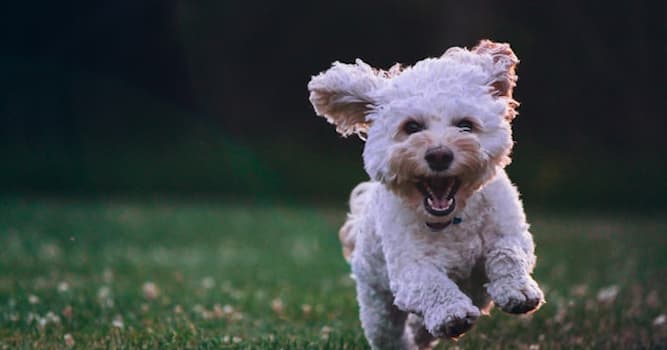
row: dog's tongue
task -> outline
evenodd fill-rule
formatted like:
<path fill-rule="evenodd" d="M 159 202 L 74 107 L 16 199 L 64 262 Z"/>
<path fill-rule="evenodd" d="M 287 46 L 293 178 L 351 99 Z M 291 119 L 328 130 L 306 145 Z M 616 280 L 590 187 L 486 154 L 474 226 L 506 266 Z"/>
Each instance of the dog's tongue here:
<path fill-rule="evenodd" d="M 449 199 L 443 196 L 439 196 L 439 198 L 431 198 L 430 205 L 435 209 L 439 209 L 443 210 L 449 207 Z"/>
<path fill-rule="evenodd" d="M 428 184 L 430 191 L 430 203 L 431 207 L 437 210 L 443 210 L 447 209 L 450 205 L 450 200 L 447 195 L 448 195 L 452 182 L 447 179 L 432 179 Z"/>

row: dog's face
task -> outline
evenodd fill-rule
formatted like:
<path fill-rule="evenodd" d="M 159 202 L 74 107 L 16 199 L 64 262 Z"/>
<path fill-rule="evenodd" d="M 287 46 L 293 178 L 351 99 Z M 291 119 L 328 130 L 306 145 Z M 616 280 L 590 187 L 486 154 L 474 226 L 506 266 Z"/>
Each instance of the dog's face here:
<path fill-rule="evenodd" d="M 493 177 L 497 169 L 509 163 L 509 155 L 513 144 L 510 123 L 514 117 L 517 104 L 511 97 L 516 78 L 514 67 L 518 61 L 508 45 L 484 41 L 470 51 L 458 48 L 449 49 L 441 58 L 421 60 L 414 66 L 402 70 L 395 68 L 388 71 L 375 70 L 359 60 L 353 65 L 335 63 L 331 69 L 313 78 L 309 84 L 310 98 L 318 114 L 325 116 L 345 136 L 355 133 L 368 135 L 363 156 L 366 170 L 373 179 L 380 181 L 412 208 L 433 228 L 443 227 L 465 206 L 467 198 Z"/>

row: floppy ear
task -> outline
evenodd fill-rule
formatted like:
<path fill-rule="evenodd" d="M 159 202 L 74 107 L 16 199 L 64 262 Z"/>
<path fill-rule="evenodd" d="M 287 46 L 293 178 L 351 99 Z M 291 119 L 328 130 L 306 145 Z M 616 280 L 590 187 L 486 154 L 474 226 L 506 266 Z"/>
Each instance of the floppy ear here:
<path fill-rule="evenodd" d="M 341 135 L 346 136 L 356 133 L 361 136 L 366 133 L 370 124 L 366 117 L 378 103 L 373 96 L 373 92 L 384 83 L 386 79 L 378 74 L 372 67 L 357 58 L 355 64 L 343 64 L 339 62 L 335 62 L 330 69 L 312 78 L 308 85 L 310 93 L 310 100 L 317 114 L 326 118 L 328 122 L 334 124 Z"/>
<path fill-rule="evenodd" d="M 491 85 L 494 90 L 494 95 L 512 98 L 513 89 L 516 85 L 517 77 L 515 70 L 516 65 L 519 61 L 517 57 L 507 43 L 498 43 L 487 40 L 482 40 L 472 51 L 481 55 L 490 55 L 493 60 L 493 64 L 491 71 L 492 80 Z"/>
<path fill-rule="evenodd" d="M 487 40 L 482 40 L 476 47 L 472 49 L 472 52 L 482 55 L 489 55 L 492 59 L 492 66 L 488 69 L 491 76 L 490 85 L 492 89 L 492 94 L 497 97 L 504 97 L 508 99 L 508 109 L 506 117 L 507 121 L 512 121 L 517 113 L 515 108 L 520 104 L 511 97 L 518 78 L 515 72 L 515 68 L 519 60 L 507 43 L 498 43 Z"/>

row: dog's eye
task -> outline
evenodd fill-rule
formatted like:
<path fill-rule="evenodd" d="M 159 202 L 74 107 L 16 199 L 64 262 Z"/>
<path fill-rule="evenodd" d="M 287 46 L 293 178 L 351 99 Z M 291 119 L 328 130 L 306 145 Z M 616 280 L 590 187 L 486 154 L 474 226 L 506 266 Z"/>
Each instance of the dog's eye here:
<path fill-rule="evenodd" d="M 406 122 L 403 126 L 403 131 L 408 134 L 412 134 L 423 130 L 424 129 L 424 125 L 416 121 L 412 120 Z"/>
<path fill-rule="evenodd" d="M 464 119 L 457 122 L 456 127 L 460 129 L 461 132 L 472 132 L 474 128 L 474 127 L 473 123 L 470 120 Z"/>

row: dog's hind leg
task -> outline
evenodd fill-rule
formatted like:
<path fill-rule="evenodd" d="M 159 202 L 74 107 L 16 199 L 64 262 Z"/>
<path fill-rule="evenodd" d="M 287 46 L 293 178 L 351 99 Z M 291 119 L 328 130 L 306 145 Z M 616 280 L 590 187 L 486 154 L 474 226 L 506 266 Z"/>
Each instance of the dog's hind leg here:
<path fill-rule="evenodd" d="M 393 303 L 393 296 L 389 290 L 380 290 L 374 286 L 367 284 L 362 281 L 357 281 L 357 296 L 360 307 L 360 317 L 365 335 L 370 344 L 372 349 L 383 350 L 409 350 L 416 349 L 408 335 L 404 330 L 407 316 L 407 313 L 398 309 Z"/>
<path fill-rule="evenodd" d="M 367 203 L 371 195 L 373 189 L 377 184 L 369 181 L 358 184 L 351 192 L 349 202 L 349 212 L 346 221 L 339 231 L 339 238 L 342 244 L 344 257 L 349 262 L 351 262 L 353 252 L 355 248 L 359 227 L 364 218 Z"/>
<path fill-rule="evenodd" d="M 416 349 L 412 340 L 405 332 L 407 313 L 399 309 L 394 304 L 394 297 L 390 290 L 386 266 L 379 237 L 375 235 L 371 227 L 362 225 L 358 233 L 356 246 L 352 261 L 352 269 L 356 282 L 357 297 L 360 308 L 360 318 L 366 338 L 373 349 L 388 350 L 399 350 Z"/>

